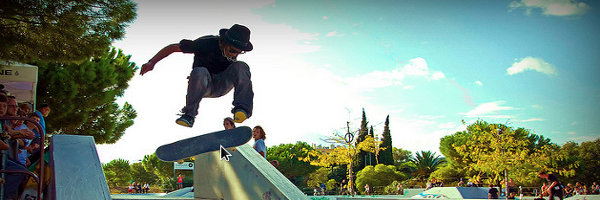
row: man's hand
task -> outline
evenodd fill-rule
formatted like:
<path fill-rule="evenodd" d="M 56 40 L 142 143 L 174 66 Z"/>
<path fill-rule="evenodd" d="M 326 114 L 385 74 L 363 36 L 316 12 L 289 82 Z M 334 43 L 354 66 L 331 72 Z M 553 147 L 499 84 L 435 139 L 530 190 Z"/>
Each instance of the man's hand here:
<path fill-rule="evenodd" d="M 155 63 L 150 61 L 147 63 L 142 65 L 141 72 L 140 70 L 140 75 L 142 75 L 142 76 L 146 73 L 153 70 Z"/>
<path fill-rule="evenodd" d="M 22 129 L 22 133 L 24 137 L 24 138 L 29 139 L 34 139 L 35 137 L 35 133 L 34 133 L 31 131 L 26 129 Z"/>

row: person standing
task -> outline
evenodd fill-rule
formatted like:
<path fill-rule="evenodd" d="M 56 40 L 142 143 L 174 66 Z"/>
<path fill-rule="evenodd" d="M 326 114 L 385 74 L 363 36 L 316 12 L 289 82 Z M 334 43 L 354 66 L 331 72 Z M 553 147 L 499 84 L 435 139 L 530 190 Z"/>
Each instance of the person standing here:
<path fill-rule="evenodd" d="M 266 134 L 264 130 L 261 126 L 255 126 L 253 130 L 253 137 L 255 141 L 255 143 L 253 147 L 260 155 L 266 159 L 266 147 L 264 141 L 265 139 L 266 141 Z"/>
<path fill-rule="evenodd" d="M 228 117 L 224 119 L 223 123 L 225 130 L 227 130 L 234 129 L 235 127 L 234 120 L 230 117 Z"/>
<path fill-rule="evenodd" d="M 397 195 L 403 195 L 404 191 L 403 193 L 403 187 L 401 183 L 399 182 L 397 186 Z"/>
<path fill-rule="evenodd" d="M 552 174 L 548 174 L 544 171 L 540 171 L 538 174 L 539 177 L 547 179 L 548 183 L 548 187 L 547 191 L 549 195 L 549 200 L 553 200 L 555 195 L 556 196 L 561 200 L 563 200 L 563 188 L 561 184 L 558 180 L 557 177 Z"/>
<path fill-rule="evenodd" d="M 499 192 L 497 188 L 495 188 L 493 184 L 490 183 L 489 185 L 490 189 L 488 191 L 488 199 L 498 199 L 498 192 Z"/>
<path fill-rule="evenodd" d="M 42 133 L 45 135 L 46 131 L 46 126 L 45 119 L 49 114 L 51 110 L 49 105 L 46 103 L 41 103 L 37 111 L 35 111 L 36 115 L 37 113 L 39 117 L 40 115 L 40 119 L 39 123 L 42 129 L 41 132 Z M 38 137 L 40 136 L 35 136 Z"/>
<path fill-rule="evenodd" d="M 177 179 L 178 185 L 178 189 L 182 189 L 183 187 L 183 182 L 184 178 L 180 173 L 178 176 L 178 181 Z"/>
<path fill-rule="evenodd" d="M 177 124 L 187 127 L 192 127 L 198 112 L 200 102 L 204 97 L 214 98 L 223 96 L 235 88 L 232 113 L 234 114 L 233 120 L 237 123 L 241 123 L 252 115 L 254 94 L 252 89 L 251 74 L 248 64 L 237 60 L 238 55 L 243 54 L 252 50 L 253 46 L 250 40 L 250 30 L 245 26 L 239 24 L 235 24 L 229 29 L 221 29 L 218 35 L 210 35 L 204 36 L 192 41 L 186 39 L 182 40 L 178 43 L 168 45 L 162 49 L 145 64 L 143 64 L 139 75 L 143 75 L 152 70 L 157 63 L 164 58 L 175 52 L 190 53 L 194 54 L 193 68 L 189 78 L 186 99 L 186 104 L 181 111 L 181 116 L 176 121 Z"/>

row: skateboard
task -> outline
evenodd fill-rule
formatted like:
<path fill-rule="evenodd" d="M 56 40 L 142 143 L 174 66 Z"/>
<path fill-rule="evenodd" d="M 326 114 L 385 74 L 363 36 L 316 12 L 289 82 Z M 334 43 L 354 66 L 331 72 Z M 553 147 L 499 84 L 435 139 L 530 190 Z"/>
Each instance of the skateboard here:
<path fill-rule="evenodd" d="M 228 148 L 242 145 L 248 142 L 252 137 L 252 129 L 246 126 L 242 126 L 233 129 L 218 131 L 193 137 L 185 139 L 168 144 L 163 145 L 157 148 L 156 155 L 160 160 L 171 162 L 179 160 L 208 152 L 217 151 L 223 148 Z"/>

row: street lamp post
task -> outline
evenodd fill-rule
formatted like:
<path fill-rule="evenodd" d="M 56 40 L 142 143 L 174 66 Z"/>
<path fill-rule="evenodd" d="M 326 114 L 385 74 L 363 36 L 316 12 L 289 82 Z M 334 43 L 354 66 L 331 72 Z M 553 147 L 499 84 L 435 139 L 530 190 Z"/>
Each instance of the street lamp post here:
<path fill-rule="evenodd" d="M 350 132 L 349 123 L 348 121 L 347 124 L 347 132 L 345 136 L 345 142 L 347 143 L 348 147 L 348 153 L 350 158 L 349 169 L 348 167 L 349 173 L 349 179 L 348 186 L 350 190 L 351 196 L 354 197 L 353 182 L 353 169 L 352 171 L 353 156 L 350 152 L 351 144 L 354 138 L 354 135 Z"/>

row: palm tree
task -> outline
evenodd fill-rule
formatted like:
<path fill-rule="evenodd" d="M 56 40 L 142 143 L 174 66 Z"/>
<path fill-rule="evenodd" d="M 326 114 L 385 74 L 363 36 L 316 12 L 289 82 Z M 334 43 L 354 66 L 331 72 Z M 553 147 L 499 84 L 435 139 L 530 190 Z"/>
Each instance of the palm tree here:
<path fill-rule="evenodd" d="M 416 152 L 414 157 L 412 157 L 410 161 L 416 165 L 417 169 L 415 173 L 417 178 L 421 178 L 420 179 L 424 178 L 429 177 L 430 174 L 439 168 L 442 164 L 446 163 L 446 162 L 445 158 L 440 158 L 440 155 L 436 155 L 430 151 L 419 151 L 421 152 Z"/>

